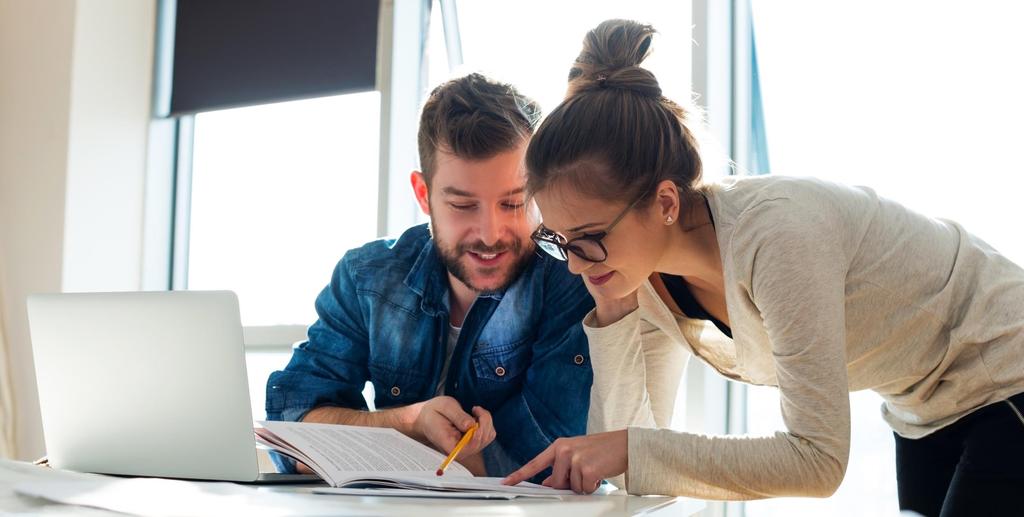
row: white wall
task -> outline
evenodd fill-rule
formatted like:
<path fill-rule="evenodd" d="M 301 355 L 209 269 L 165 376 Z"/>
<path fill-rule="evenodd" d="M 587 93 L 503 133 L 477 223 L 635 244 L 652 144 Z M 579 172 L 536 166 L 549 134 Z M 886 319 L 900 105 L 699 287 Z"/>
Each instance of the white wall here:
<path fill-rule="evenodd" d="M 69 290 L 138 289 L 140 284 L 145 159 L 151 88 L 155 0 L 0 0 L 0 291 L 17 415 L 17 458 L 34 458 L 44 453 L 24 299 L 29 293 Z"/>
<path fill-rule="evenodd" d="M 0 262 L 4 303 L 4 326 L 7 338 L 11 379 L 14 387 L 18 457 L 25 458 L 38 454 L 42 449 L 34 378 L 25 310 L 25 296 L 30 292 L 60 290 L 66 166 L 70 104 L 70 79 L 75 3 L 61 0 L 0 0 Z"/>
<path fill-rule="evenodd" d="M 75 18 L 69 131 L 62 288 L 66 291 L 138 290 L 141 282 L 143 210 L 148 124 L 150 119 L 155 18 L 155 0 L 79 0 Z"/>

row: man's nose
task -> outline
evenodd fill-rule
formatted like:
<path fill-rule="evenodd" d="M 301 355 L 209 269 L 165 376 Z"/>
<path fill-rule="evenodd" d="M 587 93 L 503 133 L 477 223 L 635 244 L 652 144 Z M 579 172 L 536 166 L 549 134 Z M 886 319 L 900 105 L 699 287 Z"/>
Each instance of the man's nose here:
<path fill-rule="evenodd" d="M 506 223 L 503 214 L 498 213 L 494 208 L 490 210 L 484 210 L 479 221 L 479 228 L 480 238 L 484 244 L 490 246 L 494 245 L 500 240 L 502 232 L 502 228 Z"/>

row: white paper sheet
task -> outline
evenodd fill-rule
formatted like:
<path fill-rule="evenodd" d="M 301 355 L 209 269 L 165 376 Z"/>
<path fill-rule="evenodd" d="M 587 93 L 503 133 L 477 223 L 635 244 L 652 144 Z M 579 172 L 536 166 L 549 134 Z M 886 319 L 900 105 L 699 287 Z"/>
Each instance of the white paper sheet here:
<path fill-rule="evenodd" d="M 127 479 L 67 481 L 34 481 L 15 484 L 14 491 L 22 495 L 41 498 L 59 503 L 100 508 L 144 517 L 234 515 L 261 517 L 296 515 L 336 515 L 341 508 L 323 501 L 297 499 L 293 494 L 272 493 L 230 483 L 206 483 L 150 478 L 131 478 Z M 345 515 L 374 515 L 373 513 L 346 508 Z"/>

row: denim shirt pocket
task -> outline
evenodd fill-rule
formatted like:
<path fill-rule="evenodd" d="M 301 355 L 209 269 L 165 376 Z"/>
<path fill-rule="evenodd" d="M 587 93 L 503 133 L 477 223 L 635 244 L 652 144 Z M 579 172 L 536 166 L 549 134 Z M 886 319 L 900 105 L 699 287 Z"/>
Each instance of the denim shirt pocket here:
<path fill-rule="evenodd" d="M 505 392 L 517 388 L 521 384 L 523 375 L 530 365 L 531 351 L 527 339 L 508 344 L 496 346 L 481 346 L 471 354 L 471 359 L 479 390 L 488 394 L 502 396 L 508 394 Z"/>
<path fill-rule="evenodd" d="M 428 376 L 409 370 L 398 370 L 392 365 L 369 363 L 370 380 L 375 392 L 375 408 L 382 409 L 388 407 L 411 404 L 431 398 L 434 391 L 427 386 L 429 380 Z"/>

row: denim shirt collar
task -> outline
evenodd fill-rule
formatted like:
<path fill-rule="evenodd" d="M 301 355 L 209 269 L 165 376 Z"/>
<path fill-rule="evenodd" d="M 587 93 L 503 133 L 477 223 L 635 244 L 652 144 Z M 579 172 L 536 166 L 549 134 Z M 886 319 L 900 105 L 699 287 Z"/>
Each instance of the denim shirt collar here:
<path fill-rule="evenodd" d="M 428 315 L 433 317 L 442 312 L 447 312 L 450 304 L 449 297 L 449 282 L 447 269 L 441 260 L 434 239 L 430 238 L 426 242 L 404 280 L 404 285 L 421 297 L 421 309 Z M 482 298 L 489 298 L 500 301 L 504 295 L 504 290 L 499 292 L 477 295 Z"/>

